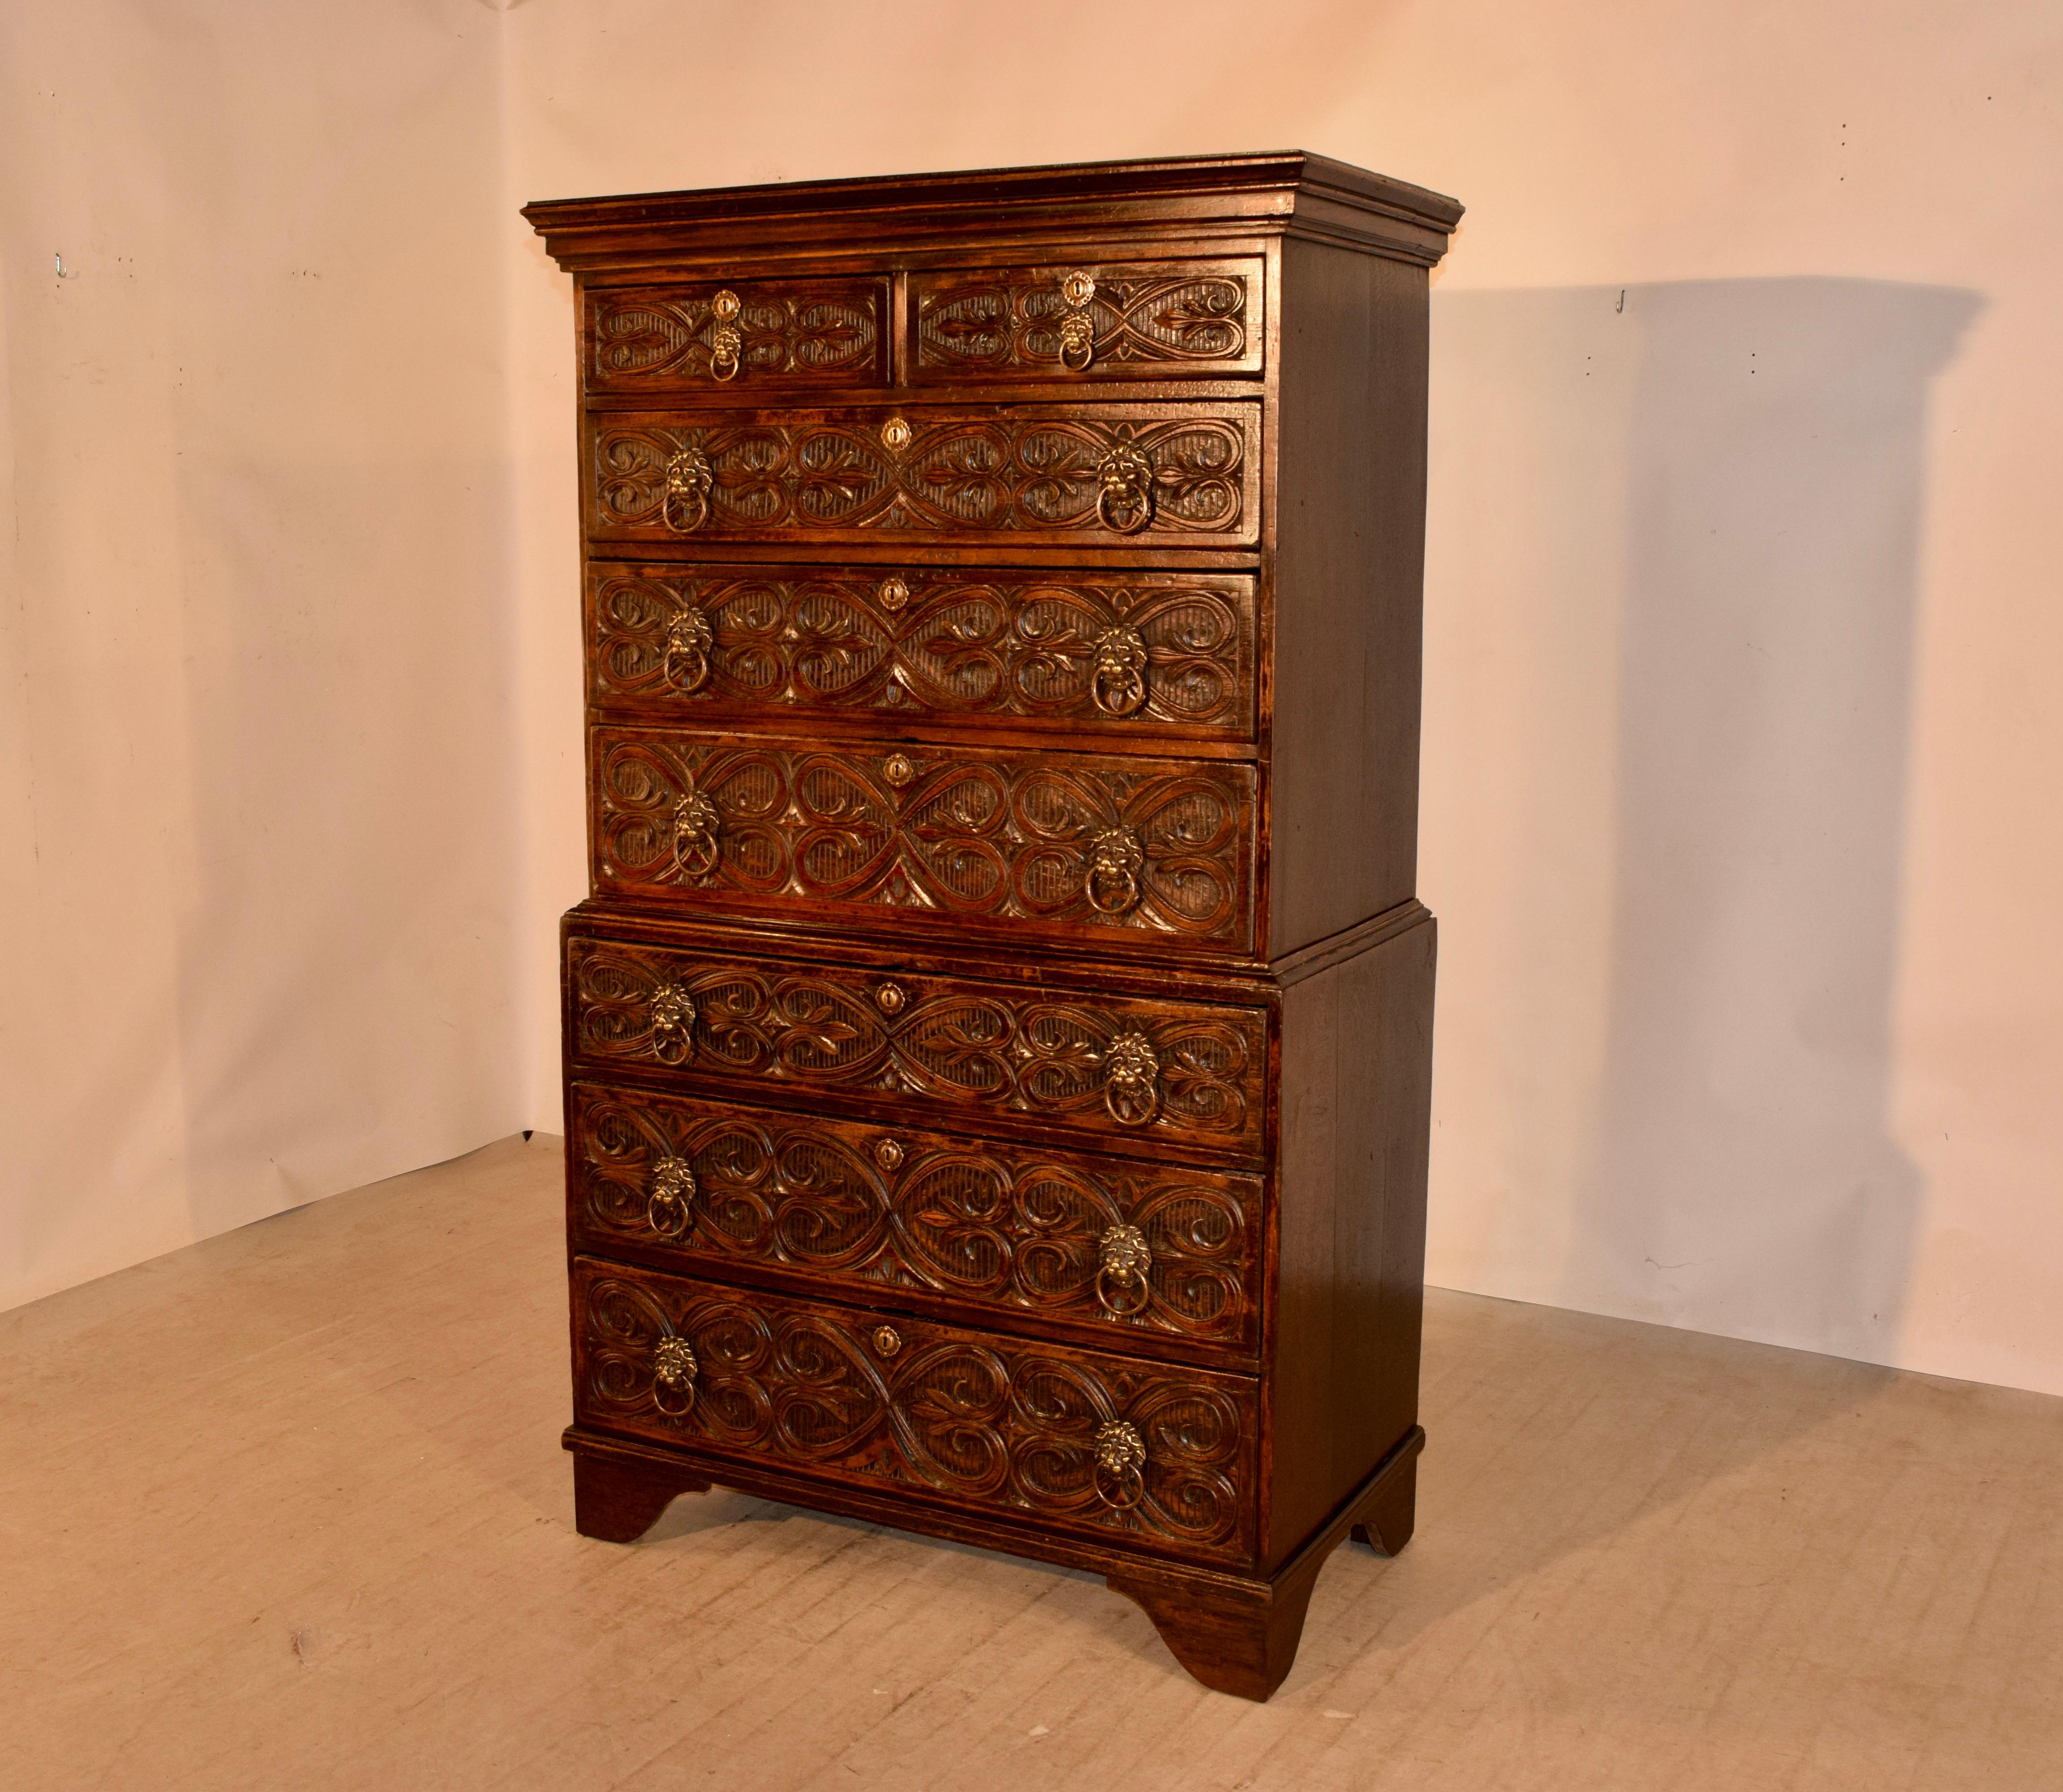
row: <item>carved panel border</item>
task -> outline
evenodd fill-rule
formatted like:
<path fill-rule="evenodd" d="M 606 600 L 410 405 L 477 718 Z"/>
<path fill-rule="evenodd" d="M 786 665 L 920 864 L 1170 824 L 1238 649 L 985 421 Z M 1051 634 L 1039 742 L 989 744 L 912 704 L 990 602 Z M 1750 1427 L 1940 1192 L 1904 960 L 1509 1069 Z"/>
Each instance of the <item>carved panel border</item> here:
<path fill-rule="evenodd" d="M 925 976 L 883 979 L 857 971 L 675 950 L 576 935 L 568 941 L 573 1051 L 589 1063 L 659 1067 L 750 1094 L 775 1088 L 903 1098 L 919 1115 L 1015 1116 L 1113 1136 L 1152 1136 L 1198 1147 L 1257 1153 L 1264 1138 L 1267 1021 L 1264 1011 L 1188 1002 L 1143 1000 Z"/>
<path fill-rule="evenodd" d="M 965 1505 L 1097 1535 L 1124 1534 L 1185 1554 L 1219 1560 L 1250 1557 L 1255 1527 L 1256 1384 L 1211 1372 L 1116 1357 L 897 1318 L 885 1352 L 872 1316 L 778 1296 L 725 1288 L 584 1260 L 576 1264 L 576 1411 L 581 1420 L 798 1468 L 861 1485 L 886 1481 Z M 1139 1449 L 1114 1477 L 1106 1451 L 1114 1430 Z"/>
<path fill-rule="evenodd" d="M 1256 721 L 1254 581 L 1251 575 L 907 571 L 852 569 L 670 567 L 596 562 L 589 568 L 589 660 L 594 701 L 658 705 L 698 713 L 1023 718 L 1030 721 L 1177 726 L 1251 738 Z"/>
<path fill-rule="evenodd" d="M 1165 934 L 1242 950 L 1251 942 L 1255 769 L 1245 762 L 921 748 L 882 751 L 602 726 L 591 733 L 597 887 L 632 894 L 671 896 L 731 912 L 791 913 L 801 904 L 877 910 L 884 906 L 1064 933 Z"/>
<path fill-rule="evenodd" d="M 1261 1181 L 1232 1172 L 1142 1166 L 1132 1162 L 679 1099 L 632 1088 L 576 1084 L 567 1153 L 580 1235 L 605 1250 L 617 1240 L 677 1252 L 685 1263 L 740 1261 L 810 1272 L 833 1288 L 931 1293 L 991 1304 L 1030 1316 L 1253 1348 L 1257 1334 Z M 1140 1268 L 1113 1278 L 1105 1260 L 1128 1240 L 1136 1232 Z"/>
<path fill-rule="evenodd" d="M 591 528 L 597 536 L 653 540 L 778 537 L 876 539 L 883 533 L 1089 539 L 1102 542 L 1250 542 L 1257 531 L 1257 405 L 1107 406 L 1076 412 L 995 407 L 706 414 L 706 418 L 597 415 L 590 420 L 588 480 Z"/>
<path fill-rule="evenodd" d="M 713 391 L 733 379 L 748 385 L 773 377 L 802 384 L 862 385 L 883 381 L 887 291 L 885 282 L 875 279 L 706 283 L 693 286 L 593 287 L 585 294 L 588 388 L 598 392 L 648 391 L 674 387 Z"/>
<path fill-rule="evenodd" d="M 1076 377 L 1081 375 L 1253 372 L 1262 365 L 1259 317 L 1262 264 L 1257 261 L 949 270 L 911 275 L 914 376 L 921 380 Z"/>

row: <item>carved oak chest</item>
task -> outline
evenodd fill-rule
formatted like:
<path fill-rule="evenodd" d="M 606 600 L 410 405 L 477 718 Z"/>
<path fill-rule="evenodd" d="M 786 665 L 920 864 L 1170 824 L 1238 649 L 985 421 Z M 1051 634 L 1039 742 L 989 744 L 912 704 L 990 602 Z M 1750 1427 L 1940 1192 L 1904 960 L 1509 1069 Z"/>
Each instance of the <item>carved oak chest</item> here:
<path fill-rule="evenodd" d="M 1265 1698 L 1288 1671 L 1317 1569 L 1349 1530 L 1392 1552 L 1410 1535 L 1414 1501 L 1434 925 L 1414 895 L 1428 277 L 1461 211 L 1445 198 L 1294 152 L 541 203 L 525 211 L 577 287 L 591 897 L 565 920 L 563 974 L 577 1511 L 584 1533 L 629 1541 L 678 1493 L 722 1485 L 1092 1570 L 1145 1607 L 1177 1659 L 1209 1686 Z"/>

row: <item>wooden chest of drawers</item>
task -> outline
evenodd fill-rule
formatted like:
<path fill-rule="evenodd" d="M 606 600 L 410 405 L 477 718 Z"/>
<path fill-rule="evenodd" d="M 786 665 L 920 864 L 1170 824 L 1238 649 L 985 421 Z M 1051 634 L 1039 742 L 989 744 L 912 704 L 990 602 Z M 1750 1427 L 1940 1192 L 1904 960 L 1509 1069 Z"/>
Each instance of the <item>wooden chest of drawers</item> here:
<path fill-rule="evenodd" d="M 1265 1698 L 1287 1673 L 1317 1569 L 1349 1532 L 1393 1552 L 1413 1527 L 1434 926 L 1414 894 L 1427 276 L 1460 214 L 1450 200 L 1318 158 L 1289 153 L 554 202 L 525 210 L 577 287 L 591 891 L 564 931 L 575 1499 L 583 1533 L 629 1541 L 677 1495 L 717 1483 L 1095 1570 L 1146 1608 L 1177 1658 L 1210 1686 Z"/>

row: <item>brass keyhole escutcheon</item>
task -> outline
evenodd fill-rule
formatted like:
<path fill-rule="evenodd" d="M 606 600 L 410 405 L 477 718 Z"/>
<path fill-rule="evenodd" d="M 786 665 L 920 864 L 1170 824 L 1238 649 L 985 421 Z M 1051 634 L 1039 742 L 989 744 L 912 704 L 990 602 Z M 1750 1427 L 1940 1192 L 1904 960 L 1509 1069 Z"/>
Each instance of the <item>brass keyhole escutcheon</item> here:
<path fill-rule="evenodd" d="M 883 765 L 883 777 L 891 786 L 899 790 L 910 784 L 917 777 L 917 767 L 912 760 L 901 752 L 890 754 Z"/>
<path fill-rule="evenodd" d="M 884 1171 L 893 1172 L 903 1163 L 906 1155 L 903 1147 L 893 1139 L 883 1139 L 876 1145 L 874 1154 L 877 1162 Z"/>
<path fill-rule="evenodd" d="M 899 452 L 908 446 L 913 438 L 913 430 L 907 420 L 898 416 L 889 419 L 883 426 L 880 432 L 883 443 L 892 452 Z"/>
<path fill-rule="evenodd" d="M 877 1352 L 884 1357 L 895 1356 L 902 1348 L 902 1340 L 894 1328 L 885 1324 L 878 1328 L 872 1335 L 872 1341 Z"/>
<path fill-rule="evenodd" d="M 901 610 L 909 599 L 909 587 L 900 577 L 892 575 L 882 582 L 877 591 L 878 600 L 883 609 L 892 613 Z"/>
<path fill-rule="evenodd" d="M 881 985 L 875 994 L 877 1003 L 884 1013 L 891 1015 L 897 1014 L 905 1006 L 907 998 L 906 992 L 897 983 L 888 982 Z"/>

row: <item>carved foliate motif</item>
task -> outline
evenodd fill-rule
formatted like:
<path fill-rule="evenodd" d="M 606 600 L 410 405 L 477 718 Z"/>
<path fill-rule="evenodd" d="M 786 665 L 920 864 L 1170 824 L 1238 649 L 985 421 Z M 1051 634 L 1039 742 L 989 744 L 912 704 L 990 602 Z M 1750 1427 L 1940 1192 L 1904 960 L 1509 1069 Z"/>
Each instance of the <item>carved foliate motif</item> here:
<path fill-rule="evenodd" d="M 577 938 L 569 942 L 573 1051 L 592 1063 L 665 1063 L 749 1093 L 774 1087 L 906 1099 L 911 1108 L 964 1119 L 984 1113 L 1062 1122 L 1084 1131 L 1128 1134 L 1151 1124 L 1153 1136 L 1220 1148 L 1259 1149 L 1265 1059 L 1265 1019 L 1261 1011 L 1186 1002 L 1120 998 L 930 978 L 896 1015 L 883 1015 L 873 999 L 868 973 L 728 958 L 701 958 L 659 947 Z M 684 1006 L 692 1017 L 690 1035 L 656 1025 Z M 659 990 L 680 992 L 663 1010 L 653 997 Z"/>
<path fill-rule="evenodd" d="M 1254 1420 L 1251 1384 L 1202 1370 L 1116 1358 L 933 1324 L 903 1324 L 893 1354 L 877 1352 L 863 1315 L 774 1295 L 733 1290 L 583 1261 L 577 1268 L 577 1412 L 589 1422 L 798 1467 L 860 1485 L 886 1481 L 1092 1535 L 1117 1530 L 1197 1557 L 1238 1557 L 1251 1546 Z M 694 1361 L 685 1405 L 677 1376 L 678 1344 Z"/>
<path fill-rule="evenodd" d="M 1029 376 L 1112 368 L 1160 372 L 1172 364 L 1249 368 L 1257 364 L 1249 315 L 1254 276 L 1245 271 L 1204 271 L 1174 265 L 1149 268 L 1080 270 L 1007 269 L 913 275 L 919 377 L 990 376 L 1005 372 Z"/>
<path fill-rule="evenodd" d="M 1254 717 L 1252 582 L 1243 575 L 1142 575 L 1110 582 L 1075 574 L 948 573 L 875 582 L 870 574 L 603 567 L 593 572 L 589 657 L 597 701 L 678 702 L 742 711 L 849 712 L 1123 720 L 1248 731 Z"/>
<path fill-rule="evenodd" d="M 606 390 L 714 383 L 766 377 L 847 384 L 868 383 L 878 376 L 883 289 L 878 280 L 758 283 L 743 289 L 676 287 L 597 288 L 589 291 L 590 388 Z"/>
<path fill-rule="evenodd" d="M 1023 926 L 1121 928 L 1243 946 L 1250 937 L 1253 769 L 1245 762 L 938 750 L 912 754 L 605 727 L 593 735 L 594 842 L 601 888 L 708 894 L 729 911 L 785 912 L 800 899 L 874 908 L 886 906 Z"/>
<path fill-rule="evenodd" d="M 592 425 L 590 469 L 597 528 L 605 535 L 636 531 L 748 537 L 898 531 L 1100 537 L 1143 534 L 1251 539 L 1257 466 L 1248 440 L 1257 421 L 1250 406 L 1190 407 L 1179 417 L 1108 406 L 1092 415 L 1002 415 L 931 408 L 883 420 L 879 412 L 790 413 L 778 418 L 711 412 L 706 423 L 599 418 Z M 907 444 L 892 448 L 883 438 L 888 424 L 908 431 Z"/>
<path fill-rule="evenodd" d="M 687 1256 L 806 1271 L 840 1287 L 936 1293 L 1083 1323 L 1120 1318 L 1148 1331 L 1208 1341 L 1252 1343 L 1254 1320 L 1249 1295 L 1261 1195 L 1256 1181 L 1230 1172 L 1173 1169 L 923 1134 L 868 1143 L 870 1129 L 833 1121 L 690 1103 L 637 1090 L 579 1085 L 570 1151 L 574 1204 L 597 1242 L 679 1243 Z"/>

